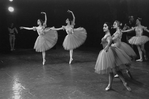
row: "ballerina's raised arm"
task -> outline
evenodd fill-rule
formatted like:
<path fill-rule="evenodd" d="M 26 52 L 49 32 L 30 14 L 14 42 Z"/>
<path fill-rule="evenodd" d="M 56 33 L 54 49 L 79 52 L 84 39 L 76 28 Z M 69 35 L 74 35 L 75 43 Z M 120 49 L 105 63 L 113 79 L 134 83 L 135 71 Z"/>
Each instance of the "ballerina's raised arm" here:
<path fill-rule="evenodd" d="M 71 21 L 71 25 L 73 25 L 74 27 L 75 23 L 75 18 L 76 20 L 74 13 L 70 10 L 66 11 L 70 13 L 71 13 L 73 18 L 72 23 Z"/>
<path fill-rule="evenodd" d="M 46 28 L 47 24 L 47 16 L 45 12 L 41 12 L 41 14 L 44 14 L 45 18 L 44 23 L 43 21 L 43 26 L 45 26 Z"/>

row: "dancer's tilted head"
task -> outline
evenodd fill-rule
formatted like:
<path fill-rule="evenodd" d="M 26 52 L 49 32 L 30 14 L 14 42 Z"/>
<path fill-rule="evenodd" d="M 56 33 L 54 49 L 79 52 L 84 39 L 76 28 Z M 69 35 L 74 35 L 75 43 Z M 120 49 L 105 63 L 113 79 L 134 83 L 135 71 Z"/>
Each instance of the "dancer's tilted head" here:
<path fill-rule="evenodd" d="M 121 21 L 115 20 L 113 24 L 113 28 L 116 28 L 114 29 L 119 28 L 122 26 L 122 23 L 119 22 Z"/>
<path fill-rule="evenodd" d="M 103 25 L 103 31 L 106 32 L 110 31 L 111 26 L 109 22 L 105 22 Z"/>
<path fill-rule="evenodd" d="M 43 25 L 43 21 L 40 19 L 38 19 L 37 22 L 38 25 Z"/>

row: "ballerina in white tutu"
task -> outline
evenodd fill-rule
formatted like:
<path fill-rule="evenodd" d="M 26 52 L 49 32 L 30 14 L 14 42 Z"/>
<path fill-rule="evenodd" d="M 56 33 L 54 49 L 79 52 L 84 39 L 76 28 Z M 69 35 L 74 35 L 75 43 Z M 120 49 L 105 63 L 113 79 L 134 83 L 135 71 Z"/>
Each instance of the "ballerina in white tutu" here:
<path fill-rule="evenodd" d="M 131 90 L 124 78 L 121 72 L 120 71 L 120 67 L 123 67 L 123 64 L 129 64 L 129 56 L 128 56 L 120 49 L 116 47 L 111 46 L 112 39 L 109 28 L 110 28 L 110 27 L 109 23 L 104 23 L 103 28 L 104 33 L 105 31 L 105 35 L 102 39 L 102 44 L 106 45 L 105 46 L 104 49 L 100 51 L 96 61 L 95 68 L 95 72 L 99 74 L 109 74 L 109 83 L 107 87 L 105 89 L 106 91 L 110 91 L 108 90 L 112 89 L 112 84 L 114 76 L 114 74 L 118 74 L 119 76 L 119 77 L 123 83 L 126 88 L 126 89 L 130 91 Z"/>
<path fill-rule="evenodd" d="M 115 43 L 115 45 L 113 45 L 121 49 L 122 50 L 129 56 L 133 59 L 136 57 L 136 53 L 135 52 L 131 47 L 132 46 L 130 46 L 126 43 L 121 41 L 122 37 L 122 30 L 120 28 L 121 24 L 118 20 L 114 21 L 113 26 L 114 29 L 115 27 L 116 31 L 113 35 L 113 38 L 112 39 Z M 126 71 L 127 74 L 132 80 L 133 78 L 129 70 L 129 68 L 127 68 Z M 115 77 L 118 77 L 118 75 L 115 75 Z"/>
<path fill-rule="evenodd" d="M 147 27 L 141 25 L 141 21 L 140 20 L 142 19 L 138 18 L 136 21 L 136 26 L 128 30 L 123 31 L 123 32 L 127 32 L 134 31 L 136 32 L 136 36 L 133 36 L 130 40 L 129 38 L 129 43 L 137 46 L 140 58 L 137 60 L 135 61 L 143 61 L 143 55 L 141 54 L 144 54 L 144 59 L 147 60 L 146 51 L 144 47 L 144 44 L 149 41 L 149 38 L 148 37 L 143 35 L 143 30 L 147 31 L 148 33 L 149 31 L 147 28 Z"/>
<path fill-rule="evenodd" d="M 38 52 L 42 52 L 42 56 L 43 60 L 42 64 L 45 65 L 46 59 L 45 60 L 46 53 L 45 51 L 49 50 L 51 48 L 56 44 L 58 36 L 57 35 L 57 31 L 50 29 L 52 28 L 48 28 L 46 27 L 47 21 L 47 16 L 45 12 L 42 12 L 40 13 L 45 15 L 45 21 L 43 22 L 42 20 L 38 19 L 37 22 L 38 26 L 34 27 L 20 27 L 20 29 L 32 30 L 37 31 L 37 32 L 39 36 L 38 36 L 34 45 L 34 49 Z"/>
<path fill-rule="evenodd" d="M 73 59 L 73 50 L 77 48 L 82 45 L 85 41 L 87 36 L 87 32 L 86 31 L 83 27 L 75 28 L 74 29 L 75 23 L 75 17 L 73 12 L 69 10 L 67 11 L 72 14 L 73 18 L 73 20 L 71 21 L 68 19 L 66 19 L 66 21 L 67 25 L 65 26 L 60 27 L 62 28 L 51 28 L 54 30 L 66 30 L 67 35 L 64 40 L 63 42 L 63 46 L 65 50 L 69 50 L 70 56 L 69 64 L 71 64 Z"/>

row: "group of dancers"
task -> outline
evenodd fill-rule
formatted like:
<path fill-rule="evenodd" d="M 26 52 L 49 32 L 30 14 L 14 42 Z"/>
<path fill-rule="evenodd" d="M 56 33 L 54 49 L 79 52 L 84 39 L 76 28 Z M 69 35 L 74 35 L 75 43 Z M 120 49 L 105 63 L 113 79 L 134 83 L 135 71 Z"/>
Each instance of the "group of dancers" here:
<path fill-rule="evenodd" d="M 126 43 L 121 41 L 123 33 L 131 33 L 131 31 L 135 31 L 136 35 L 127 40 L 131 45 L 135 45 L 137 46 L 140 58 L 135 61 L 143 61 L 143 59 L 147 60 L 146 52 L 144 46 L 144 45 L 149 39 L 147 36 L 143 35 L 143 31 L 149 32 L 149 31 L 146 26 L 141 25 L 141 23 L 140 18 L 137 18 L 136 21 L 136 25 L 133 27 L 126 28 L 127 24 L 122 30 L 121 25 L 122 25 L 119 20 L 114 21 L 113 26 L 111 26 L 109 22 L 104 23 L 103 28 L 104 33 L 105 31 L 105 36 L 101 39 L 101 43 L 103 46 L 103 50 L 100 51 L 98 57 L 96 61 L 95 68 L 95 72 L 99 74 L 109 74 L 109 81 L 108 86 L 104 89 L 107 91 L 108 91 L 113 88 L 112 87 L 113 78 L 115 77 L 119 77 L 123 84 L 129 92 L 131 89 L 125 79 L 123 75 L 123 72 L 127 72 L 126 73 L 132 80 L 133 78 L 129 70 L 131 65 L 132 60 L 137 56 L 135 52 L 131 47 L 131 46 Z M 115 32 L 112 36 L 110 29 L 111 31 L 111 27 L 117 30 Z M 142 55 L 143 53 L 144 55 Z M 144 58 L 142 57 L 144 56 Z"/>
<path fill-rule="evenodd" d="M 37 22 L 38 26 L 34 27 L 20 27 L 20 29 L 24 29 L 37 31 L 38 35 L 39 35 L 36 40 L 34 47 L 34 49 L 38 52 L 42 52 L 42 56 L 43 60 L 42 64 L 45 65 L 46 59 L 45 60 L 46 52 L 46 51 L 52 48 L 56 43 L 58 38 L 57 33 L 58 30 L 65 30 L 67 34 L 67 35 L 64 40 L 63 45 L 63 46 L 65 50 L 69 50 L 70 55 L 69 64 L 71 64 L 73 60 L 73 50 L 77 48 L 84 43 L 87 37 L 87 33 L 85 29 L 82 27 L 74 28 L 75 24 L 75 17 L 73 12 L 69 10 L 67 11 L 72 14 L 73 18 L 73 20 L 71 21 L 68 19 L 66 19 L 66 24 L 68 25 L 64 26 L 63 24 L 63 26 L 59 28 L 51 27 L 47 27 L 47 16 L 45 12 L 42 12 L 40 13 L 45 15 L 45 20 L 43 21 L 40 19 L 37 20 Z"/>
<path fill-rule="evenodd" d="M 107 22 L 103 24 L 103 31 L 105 32 L 105 36 L 102 38 L 101 43 L 103 46 L 103 50 L 100 51 L 96 61 L 95 68 L 95 72 L 99 74 L 109 74 L 109 83 L 107 87 L 104 89 L 107 91 L 111 89 L 112 89 L 112 84 L 114 76 L 116 76 L 120 78 L 123 84 L 129 92 L 131 89 L 128 85 L 123 75 L 123 72 L 127 72 L 126 73 L 129 77 L 133 79 L 133 78 L 129 70 L 131 65 L 131 61 L 137 56 L 135 52 L 131 46 L 126 43 L 121 41 L 123 33 L 131 33 L 131 31 L 135 31 L 136 35 L 136 36 L 131 37 L 128 41 L 131 45 L 135 45 L 137 46 L 140 58 L 135 61 L 142 61 L 144 60 L 142 59 L 147 59 L 146 52 L 144 48 L 144 45 L 149 39 L 148 37 L 143 35 L 143 31 L 145 30 L 145 31 L 149 32 L 149 31 L 146 26 L 141 25 L 141 22 L 139 17 L 136 21 L 135 26 L 131 27 L 127 26 L 126 24 L 122 30 L 121 26 L 121 22 L 117 20 L 113 22 L 113 26 L 112 26 Z M 75 17 L 73 12 L 69 10 L 67 11 L 72 14 L 73 20 L 71 21 L 68 19 L 66 19 L 66 25 L 59 28 L 51 27 L 47 27 L 47 16 L 45 12 L 41 12 L 41 14 L 44 14 L 45 18 L 44 22 L 40 19 L 37 20 L 37 22 L 38 26 L 34 27 L 20 27 L 20 29 L 32 30 L 37 31 L 38 35 L 39 35 L 36 40 L 34 47 L 34 49 L 38 52 L 42 52 L 42 57 L 43 61 L 42 64 L 45 65 L 46 60 L 45 55 L 46 57 L 46 51 L 50 49 L 56 44 L 58 37 L 57 31 L 60 30 L 65 30 L 67 34 L 63 42 L 63 46 L 65 50 L 69 50 L 70 57 L 69 62 L 69 64 L 71 64 L 73 60 L 73 50 L 78 47 L 82 45 L 85 41 L 87 37 L 87 33 L 85 29 L 83 27 L 75 28 L 74 29 L 75 23 Z M 111 27 L 117 30 L 115 32 L 112 36 L 110 29 L 111 31 Z M 143 57 L 144 54 L 144 58 Z"/>

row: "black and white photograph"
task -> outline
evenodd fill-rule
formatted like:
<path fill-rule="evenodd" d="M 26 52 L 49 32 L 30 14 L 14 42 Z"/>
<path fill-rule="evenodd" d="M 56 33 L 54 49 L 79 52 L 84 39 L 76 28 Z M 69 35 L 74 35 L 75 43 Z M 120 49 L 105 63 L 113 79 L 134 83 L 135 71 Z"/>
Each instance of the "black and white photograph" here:
<path fill-rule="evenodd" d="M 148 99 L 149 95 L 149 0 L 0 0 L 0 99 Z"/>

